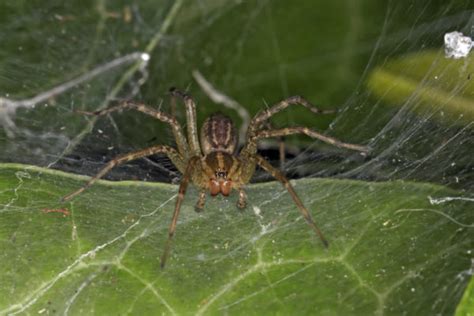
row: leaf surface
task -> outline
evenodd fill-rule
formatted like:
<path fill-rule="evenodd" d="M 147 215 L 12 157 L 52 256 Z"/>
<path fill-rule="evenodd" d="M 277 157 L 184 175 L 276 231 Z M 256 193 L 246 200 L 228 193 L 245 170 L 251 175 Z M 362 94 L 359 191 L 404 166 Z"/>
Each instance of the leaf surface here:
<path fill-rule="evenodd" d="M 460 59 L 449 59 L 444 57 L 444 51 L 426 50 L 394 59 L 380 67 L 374 69 L 368 79 L 368 87 L 377 96 L 390 105 L 406 107 L 415 112 L 426 115 L 430 113 L 440 121 L 449 123 L 456 122 L 460 125 L 472 124 L 474 117 L 474 102 L 472 98 L 474 91 L 474 83 L 470 78 L 474 70 L 473 55 Z"/>
<path fill-rule="evenodd" d="M 2 269 L 0 288 L 0 314 L 28 313 L 111 314 L 290 314 L 414 314 L 453 313 L 470 278 L 473 221 L 472 202 L 448 198 L 461 198 L 457 192 L 437 185 L 399 181 L 377 183 L 334 179 L 308 179 L 293 181 L 295 189 L 309 208 L 330 242 L 329 250 L 325 250 L 306 224 L 286 191 L 277 183 L 254 184 L 248 187 L 249 205 L 245 211 L 237 211 L 236 197 L 208 199 L 204 213 L 198 214 L 192 210 L 198 193 L 192 186 L 183 205 L 172 253 L 166 269 L 160 270 L 159 263 L 177 191 L 174 185 L 130 181 L 118 182 L 101 181 L 69 203 L 61 204 L 59 198 L 82 185 L 86 177 L 20 164 L 2 164 L 0 168 L 0 262 Z"/>

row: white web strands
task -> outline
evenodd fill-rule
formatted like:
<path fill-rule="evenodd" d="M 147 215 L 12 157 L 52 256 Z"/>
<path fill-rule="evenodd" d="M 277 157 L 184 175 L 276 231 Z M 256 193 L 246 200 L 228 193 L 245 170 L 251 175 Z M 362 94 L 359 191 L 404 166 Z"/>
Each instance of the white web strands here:
<path fill-rule="evenodd" d="M 462 32 L 453 31 L 455 32 L 446 33 L 444 37 L 445 50 L 445 54 L 446 58 L 452 58 L 457 59 L 467 57 L 473 46 L 473 42 L 471 38 L 467 36 L 464 36 Z"/>
<path fill-rule="evenodd" d="M 12 131 L 15 126 L 12 118 L 18 108 L 34 108 L 38 104 L 49 100 L 73 88 L 113 69 L 135 61 L 140 61 L 140 69 L 145 69 L 150 58 L 149 54 L 142 52 L 136 52 L 115 59 L 99 66 L 71 80 L 54 87 L 46 91 L 40 93 L 33 97 L 19 100 L 15 100 L 7 98 L 0 97 L 0 125 L 2 125 L 8 137 L 13 137 L 13 132 Z"/>

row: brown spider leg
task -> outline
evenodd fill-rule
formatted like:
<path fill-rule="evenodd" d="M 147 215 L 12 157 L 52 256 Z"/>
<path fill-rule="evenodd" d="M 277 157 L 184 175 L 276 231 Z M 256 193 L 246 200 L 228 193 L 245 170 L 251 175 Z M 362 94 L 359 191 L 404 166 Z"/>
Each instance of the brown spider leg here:
<path fill-rule="evenodd" d="M 280 166 L 280 170 L 283 170 L 284 168 L 286 155 L 285 146 L 284 137 L 278 137 L 277 140 L 279 144 L 279 150 Z"/>
<path fill-rule="evenodd" d="M 239 198 L 237 203 L 237 207 L 240 209 L 242 209 L 246 208 L 247 204 L 247 200 L 245 191 L 243 190 L 245 189 L 240 188 L 239 191 Z"/>
<path fill-rule="evenodd" d="M 286 151 L 285 146 L 284 137 L 281 136 L 276 139 L 278 144 L 279 156 L 280 170 L 283 170 L 284 168 L 285 161 L 286 155 Z M 268 130 L 273 130 L 274 128 L 271 123 L 271 122 L 266 121 L 265 128 Z"/>
<path fill-rule="evenodd" d="M 168 146 L 159 145 L 148 148 L 134 152 L 130 153 L 124 155 L 111 160 L 106 165 L 103 169 L 102 169 L 83 186 L 79 189 L 65 196 L 60 200 L 64 202 L 69 200 L 81 193 L 106 174 L 114 167 L 126 162 L 158 153 L 164 153 L 171 159 L 173 163 L 177 166 L 184 164 L 181 157 L 177 151 L 173 148 Z"/>
<path fill-rule="evenodd" d="M 329 245 L 329 244 L 316 224 L 313 219 L 309 212 L 300 199 L 294 190 L 292 186 L 286 177 L 276 168 L 275 168 L 269 163 L 260 155 L 256 155 L 255 159 L 256 158 L 258 165 L 271 174 L 272 176 L 283 184 L 290 194 L 293 200 L 298 207 L 301 213 L 307 222 L 319 237 L 326 249 Z"/>
<path fill-rule="evenodd" d="M 183 202 L 188 185 L 194 168 L 196 163 L 200 161 L 200 157 L 194 156 L 189 161 L 180 184 L 179 189 L 178 195 L 173 216 L 169 228 L 168 237 L 163 254 L 161 258 L 161 263 L 160 265 L 162 269 L 164 268 L 171 249 L 171 243 L 174 235 L 179 214 L 182 202 Z"/>
<path fill-rule="evenodd" d="M 201 190 L 199 193 L 199 198 L 195 206 L 195 211 L 199 213 L 202 212 L 205 205 L 206 196 L 207 194 L 207 190 Z"/>
<path fill-rule="evenodd" d="M 194 101 L 191 96 L 184 92 L 180 91 L 175 88 L 171 88 L 170 92 L 173 97 L 178 97 L 182 99 L 185 105 L 186 111 L 186 116 L 188 136 L 188 140 L 190 147 L 191 151 L 191 155 L 201 155 L 201 150 L 198 138 L 198 133 L 196 119 L 196 106 Z"/>
<path fill-rule="evenodd" d="M 292 105 L 301 105 L 308 109 L 312 112 L 316 114 L 332 114 L 338 111 L 333 109 L 327 110 L 322 110 L 316 107 L 311 103 L 304 98 L 300 96 L 292 96 L 281 101 L 272 106 L 268 109 L 263 110 L 256 114 L 252 120 L 250 126 L 252 126 L 254 132 L 260 125 L 260 124 L 269 119 L 270 117 Z"/>
<path fill-rule="evenodd" d="M 113 112 L 122 110 L 127 109 L 133 109 L 140 112 L 144 113 L 170 125 L 174 136 L 179 153 L 185 158 L 188 158 L 188 145 L 186 139 L 183 134 L 181 126 L 174 116 L 168 114 L 154 109 L 149 107 L 142 103 L 137 103 L 130 101 L 123 101 L 117 105 L 103 110 L 93 112 L 83 111 L 78 110 L 77 113 L 88 115 L 102 116 Z"/>
<path fill-rule="evenodd" d="M 287 128 L 271 130 L 262 130 L 257 132 L 254 138 L 254 142 L 262 138 L 277 137 L 296 134 L 304 134 L 311 137 L 341 148 L 345 148 L 362 152 L 366 152 L 370 149 L 366 146 L 342 142 L 332 137 L 324 135 L 306 127 L 291 127 Z"/>
<path fill-rule="evenodd" d="M 249 158 L 257 152 L 257 147 L 256 143 L 253 139 L 263 123 L 269 119 L 270 117 L 292 105 L 301 105 L 308 109 L 312 112 L 316 114 L 329 114 L 337 112 L 337 110 L 322 110 L 316 107 L 304 98 L 300 96 L 292 96 L 281 101 L 275 104 L 268 109 L 263 110 L 257 113 L 253 118 L 250 123 L 248 130 L 247 137 L 247 141 L 244 147 L 241 152 L 244 156 Z"/>

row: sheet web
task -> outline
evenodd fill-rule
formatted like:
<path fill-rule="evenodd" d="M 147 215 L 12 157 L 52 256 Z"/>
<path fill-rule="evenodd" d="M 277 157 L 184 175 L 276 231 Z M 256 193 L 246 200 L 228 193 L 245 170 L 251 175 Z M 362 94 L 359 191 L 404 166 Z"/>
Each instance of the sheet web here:
<path fill-rule="evenodd" d="M 74 3 L 38 7 L 7 2 L 2 5 L 0 88 L 1 162 L 35 165 L 43 168 L 4 164 L 1 169 L 0 204 L 0 235 L 4 247 L 2 265 L 7 267 L 1 285 L 0 314 L 106 312 L 112 309 L 133 314 L 159 310 L 170 314 L 241 313 L 253 307 L 260 311 L 282 311 L 321 312 L 388 314 L 424 312 L 453 313 L 472 275 L 473 178 L 472 56 L 448 60 L 443 49 L 445 33 L 456 31 L 472 37 L 472 11 L 467 0 L 402 4 L 395 1 L 382 5 L 376 1 L 336 4 L 306 2 L 298 6 L 266 1 L 252 3 L 205 1 L 191 4 L 184 1 L 126 4 L 99 1 L 95 4 Z M 311 211 L 332 244 L 327 252 L 320 246 L 284 188 L 276 182 L 248 186 L 249 207 L 242 213 L 235 208 L 237 197 L 208 199 L 204 215 L 193 211 L 198 192 L 191 186 L 182 210 L 169 267 L 161 272 L 158 265 L 178 188 L 161 182 L 179 183 L 180 175 L 165 157 L 150 157 L 116 168 L 107 176 L 110 180 L 142 180 L 97 185 L 65 206 L 56 200 L 80 186 L 83 178 L 64 174 L 60 171 L 92 176 L 114 156 L 156 144 L 175 144 L 166 126 L 140 114 L 127 111 L 100 118 L 86 118 L 73 111 L 104 109 L 119 99 L 137 99 L 165 111 L 171 111 L 167 91 L 172 85 L 189 90 L 197 101 L 199 125 L 212 111 L 223 111 L 245 126 L 253 113 L 291 95 L 301 94 L 322 108 L 338 108 L 337 114 L 315 117 L 296 107 L 274 117 L 274 127 L 305 125 L 345 141 L 370 145 L 371 151 L 367 157 L 301 137 L 287 137 L 287 159 L 282 168 L 290 178 L 304 178 L 291 183 Z M 269 140 L 261 143 L 262 152 L 277 166 L 278 142 Z M 260 171 L 254 181 L 263 183 L 271 178 Z M 178 107 L 177 117 L 184 123 L 184 112 Z"/>

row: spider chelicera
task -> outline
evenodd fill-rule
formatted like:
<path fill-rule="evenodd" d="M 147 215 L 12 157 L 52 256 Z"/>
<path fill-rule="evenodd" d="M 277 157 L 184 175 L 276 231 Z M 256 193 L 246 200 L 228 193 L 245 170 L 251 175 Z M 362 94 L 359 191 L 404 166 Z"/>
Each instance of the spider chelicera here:
<path fill-rule="evenodd" d="M 108 109 L 94 112 L 79 112 L 88 115 L 105 115 L 118 110 L 131 109 L 144 113 L 170 125 L 176 142 L 176 148 L 164 145 L 158 145 L 123 155 L 113 159 L 81 188 L 65 196 L 62 201 L 69 200 L 82 192 L 116 166 L 140 158 L 156 154 L 165 154 L 183 175 L 180 185 L 166 245 L 161 260 L 161 267 L 164 267 L 169 254 L 180 210 L 190 180 L 200 190 L 199 197 L 195 207 L 198 212 L 204 208 L 206 195 L 208 191 L 212 197 L 221 194 L 227 197 L 233 189 L 239 192 L 237 207 L 243 209 L 246 205 L 245 185 L 249 183 L 258 165 L 283 184 L 288 191 L 304 218 L 327 248 L 328 243 L 307 209 L 304 205 L 283 173 L 273 166 L 257 153 L 257 143 L 259 139 L 297 134 L 304 134 L 308 136 L 336 146 L 363 152 L 367 152 L 367 147 L 354 144 L 345 143 L 331 137 L 324 135 L 306 127 L 290 127 L 279 129 L 266 128 L 269 119 L 275 114 L 293 105 L 301 105 L 317 114 L 325 113 L 300 96 L 294 96 L 283 100 L 267 109 L 262 110 L 253 117 L 247 130 L 246 143 L 237 155 L 236 151 L 238 143 L 237 134 L 233 123 L 230 118 L 219 113 L 212 114 L 203 124 L 200 135 L 201 142 L 199 142 L 196 120 L 196 106 L 192 98 L 187 94 L 173 88 L 169 91 L 173 99 L 180 98 L 184 101 L 186 111 L 187 129 L 187 139 L 183 133 L 182 127 L 174 116 L 151 108 L 144 104 L 129 101 L 125 101 Z"/>

